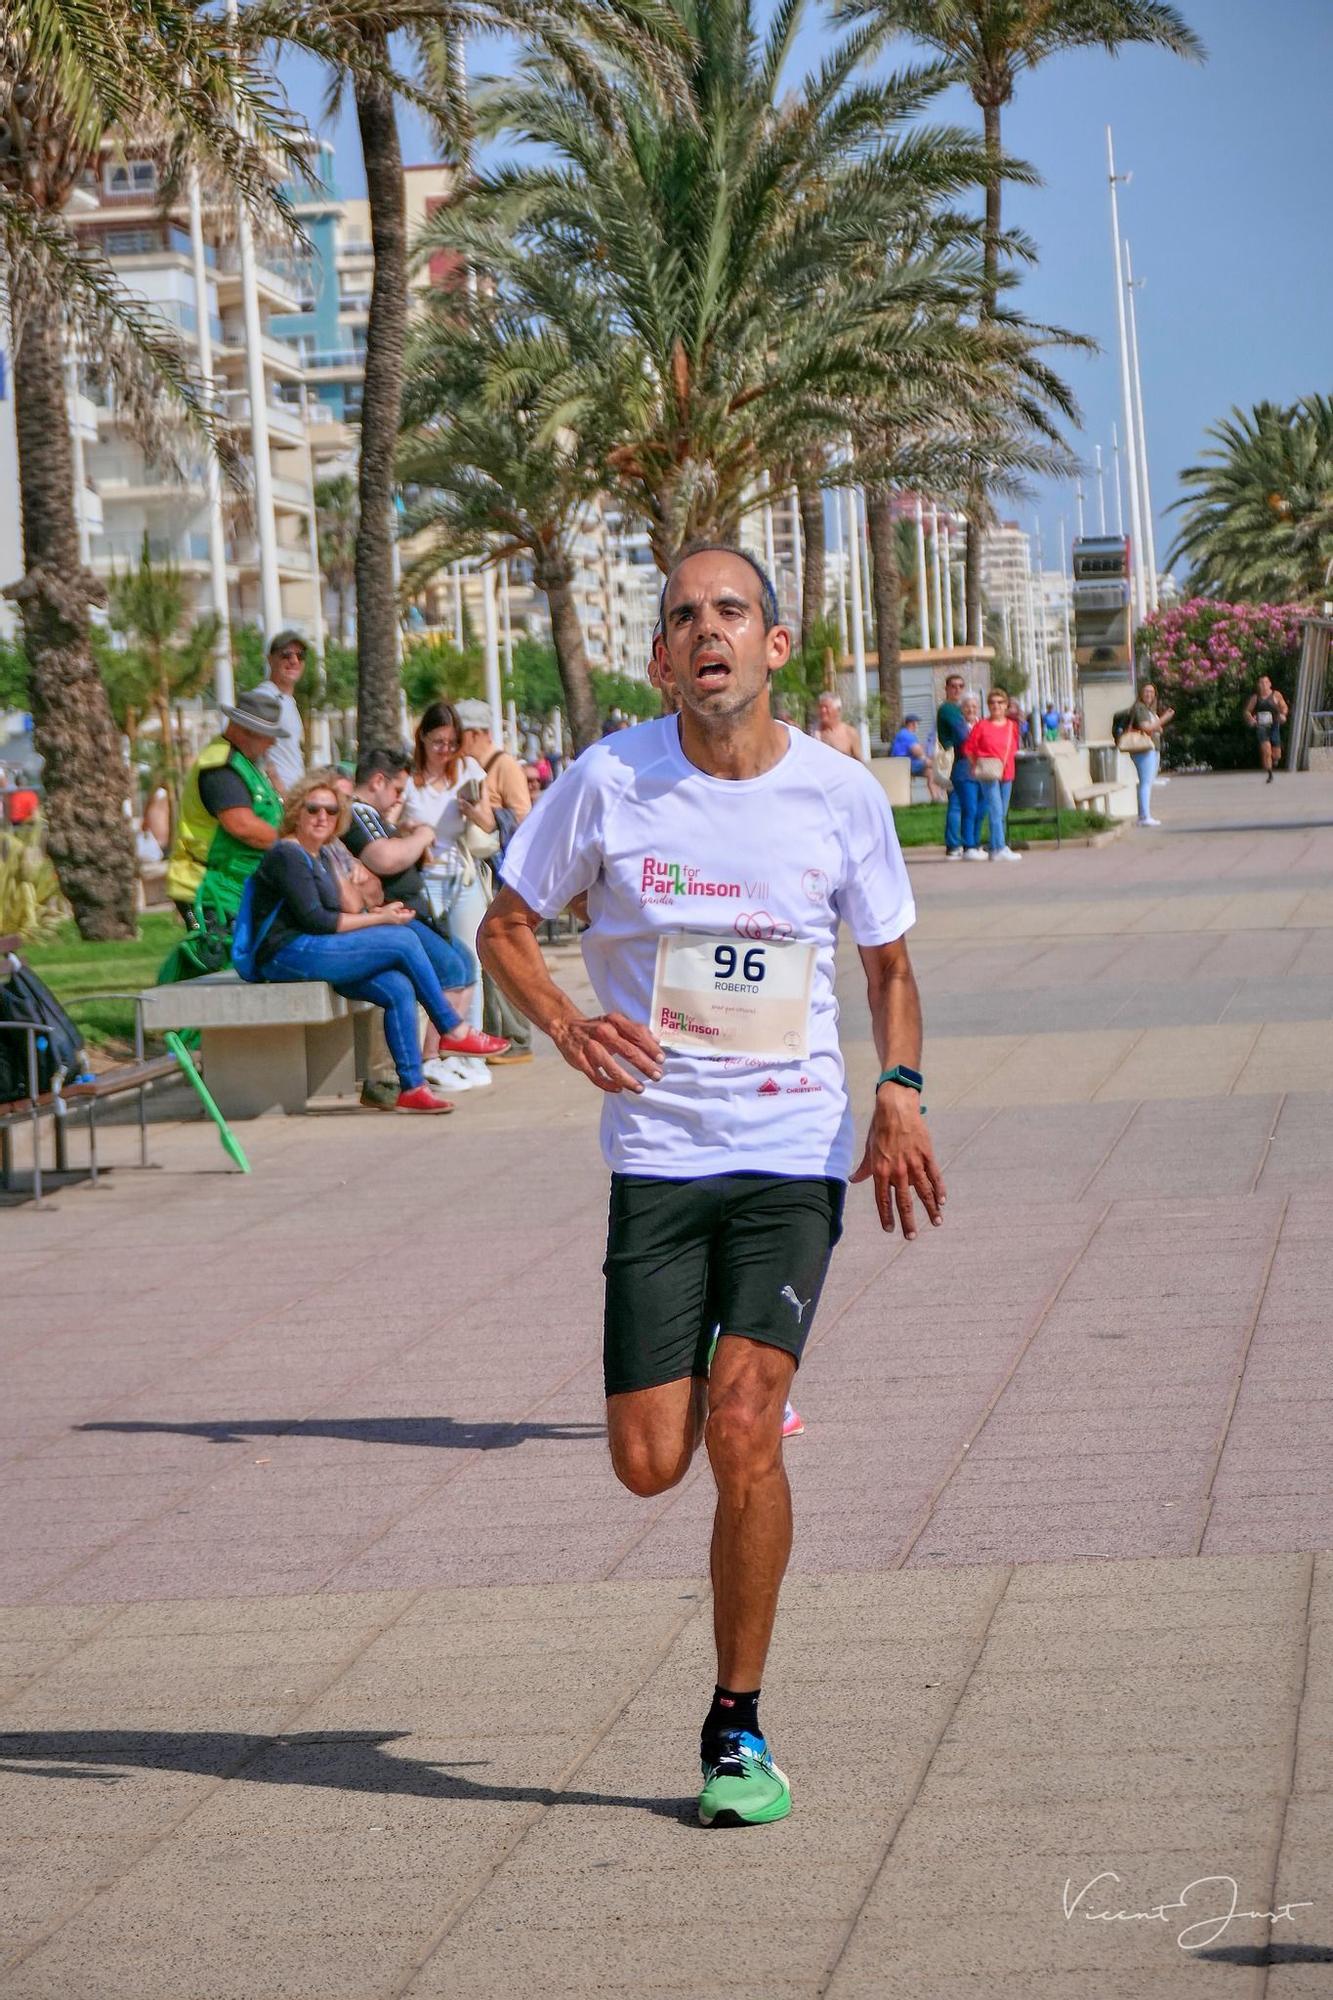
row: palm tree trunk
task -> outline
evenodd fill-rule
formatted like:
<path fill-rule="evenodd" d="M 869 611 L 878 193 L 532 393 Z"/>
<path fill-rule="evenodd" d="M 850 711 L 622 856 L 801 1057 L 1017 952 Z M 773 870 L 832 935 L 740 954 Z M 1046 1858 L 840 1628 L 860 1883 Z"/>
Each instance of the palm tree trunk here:
<path fill-rule="evenodd" d="M 92 941 L 135 936 L 135 861 L 129 821 L 122 810 L 128 783 L 109 701 L 91 654 L 89 608 L 101 589 L 80 563 L 60 321 L 51 304 L 34 299 L 26 306 L 21 338 L 14 356 L 14 386 L 25 575 L 9 592 L 20 607 L 29 662 L 36 747 L 44 758 L 46 844 L 82 937 Z"/>
<path fill-rule="evenodd" d="M 982 312 L 991 317 L 995 310 L 998 293 L 1002 184 L 1001 170 L 1002 154 L 1001 114 L 998 102 L 982 101 L 984 142 L 987 158 L 983 260 Z M 964 560 L 965 637 L 967 644 L 981 644 L 983 619 L 982 548 L 987 510 L 984 491 L 968 495 L 967 512 L 968 528 Z"/>
<path fill-rule="evenodd" d="M 867 527 L 872 571 L 872 589 L 878 656 L 878 681 L 881 707 L 880 734 L 889 742 L 901 722 L 902 695 L 901 680 L 902 595 L 895 526 L 889 492 L 883 488 L 866 490 Z"/>
<path fill-rule="evenodd" d="M 400 426 L 408 293 L 407 234 L 401 151 L 391 90 L 377 82 L 359 81 L 355 94 L 367 189 L 375 265 L 367 329 L 359 463 L 359 517 L 356 542 L 356 581 L 358 620 L 358 726 L 361 745 L 396 744 L 401 733 L 397 647 L 397 609 L 393 564 L 394 522 L 394 460 Z M 387 38 L 379 37 L 378 53 L 388 60 Z"/>
<path fill-rule="evenodd" d="M 553 643 L 576 755 L 598 740 L 600 731 L 581 626 L 572 589 L 572 577 L 566 569 L 541 567 L 536 568 L 535 579 L 547 596 L 551 622 Z"/>
<path fill-rule="evenodd" d="M 823 491 L 821 487 L 798 482 L 798 497 L 803 549 L 801 632 L 801 651 L 807 652 L 812 644 L 815 625 L 823 618 L 825 595 L 826 538 Z"/>

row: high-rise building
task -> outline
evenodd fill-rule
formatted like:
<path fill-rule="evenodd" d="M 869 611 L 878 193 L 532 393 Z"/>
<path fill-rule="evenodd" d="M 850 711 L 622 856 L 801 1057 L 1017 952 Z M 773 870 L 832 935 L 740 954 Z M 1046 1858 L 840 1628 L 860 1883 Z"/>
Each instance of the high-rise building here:
<path fill-rule="evenodd" d="M 101 500 L 102 522 L 89 537 L 90 567 L 104 575 L 137 563 L 145 537 L 152 558 L 172 562 L 194 586 L 200 615 L 212 608 L 208 500 L 203 447 L 182 430 L 177 437 L 178 464 L 154 463 L 135 436 L 112 387 L 92 391 L 97 410 L 96 434 L 83 447 L 87 481 Z M 126 291 L 178 336 L 188 360 L 200 375 L 200 302 L 197 296 L 187 197 L 183 191 L 163 213 L 157 157 L 147 151 L 127 158 L 107 151 L 86 180 L 87 206 L 75 220 L 81 236 L 103 252 Z M 297 349 L 273 330 L 274 316 L 293 312 L 301 303 L 297 281 L 276 245 L 255 244 L 255 281 L 261 329 L 259 363 L 268 432 L 268 454 L 281 617 L 309 631 L 313 625 L 316 579 L 311 520 L 311 464 L 302 363 Z M 202 210 L 204 297 L 216 406 L 245 454 L 250 444 L 250 390 L 241 262 L 232 215 Z M 259 526 L 231 494 L 224 494 L 226 583 L 232 620 L 264 623 Z"/>

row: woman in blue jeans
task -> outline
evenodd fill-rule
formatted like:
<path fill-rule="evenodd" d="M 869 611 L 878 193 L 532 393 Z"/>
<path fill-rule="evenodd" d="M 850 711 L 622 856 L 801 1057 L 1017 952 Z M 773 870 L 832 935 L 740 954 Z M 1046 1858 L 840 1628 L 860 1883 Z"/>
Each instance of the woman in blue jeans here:
<path fill-rule="evenodd" d="M 1137 824 L 1153 828 L 1161 823 L 1151 815 L 1151 794 L 1160 764 L 1161 733 L 1174 714 L 1174 709 L 1158 710 L 1157 691 L 1152 683 L 1144 683 L 1139 688 L 1137 700 L 1130 710 L 1127 725 L 1123 735 L 1134 740 L 1126 748 L 1136 769 L 1138 805 Z M 1140 747 L 1132 747 L 1145 737 L 1149 740 Z"/>
<path fill-rule="evenodd" d="M 346 827 L 351 811 L 335 788 L 333 772 L 310 773 L 288 793 L 280 837 L 266 852 L 254 879 L 253 915 L 258 976 L 266 982 L 322 980 L 347 997 L 370 1001 L 384 1009 L 386 1038 L 399 1078 L 398 1110 L 437 1114 L 451 1111 L 453 1106 L 425 1083 L 417 1033 L 417 1008 L 420 1004 L 440 1035 L 442 1052 L 484 1056 L 508 1046 L 501 1040 L 464 1027 L 451 995 L 463 999 L 475 976 L 464 953 L 434 932 L 401 902 L 353 913 L 343 908 L 338 882 L 325 849 Z"/>

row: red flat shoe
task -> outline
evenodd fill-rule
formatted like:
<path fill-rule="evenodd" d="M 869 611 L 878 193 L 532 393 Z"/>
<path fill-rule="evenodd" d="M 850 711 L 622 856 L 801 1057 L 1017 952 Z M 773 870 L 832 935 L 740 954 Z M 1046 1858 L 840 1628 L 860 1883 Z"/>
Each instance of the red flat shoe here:
<path fill-rule="evenodd" d="M 452 1103 L 436 1095 L 425 1083 L 412 1090 L 401 1092 L 396 1101 L 396 1109 L 401 1112 L 436 1114 L 451 1113 L 455 1108 Z"/>
<path fill-rule="evenodd" d="M 441 1036 L 439 1046 L 443 1054 L 482 1058 L 504 1054 L 510 1047 L 509 1040 L 469 1028 L 460 1028 L 448 1036 Z"/>

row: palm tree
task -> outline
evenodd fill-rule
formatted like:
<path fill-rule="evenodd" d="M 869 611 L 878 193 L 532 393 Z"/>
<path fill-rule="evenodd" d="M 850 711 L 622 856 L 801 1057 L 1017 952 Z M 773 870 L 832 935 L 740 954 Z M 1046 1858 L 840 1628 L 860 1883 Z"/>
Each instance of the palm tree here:
<path fill-rule="evenodd" d="M 349 631 L 348 608 L 355 577 L 355 557 L 359 512 L 356 481 L 350 474 L 341 473 L 316 482 L 314 489 L 320 570 L 334 594 L 335 608 L 334 628 L 339 644 L 347 645 Z"/>
<path fill-rule="evenodd" d="M 873 27 L 847 37 L 795 94 L 783 80 L 806 0 L 785 0 L 761 40 L 750 1 L 671 0 L 690 55 L 671 99 L 619 73 L 599 99 L 556 65 L 527 63 L 486 111 L 486 128 L 531 140 L 545 157 L 480 175 L 467 202 L 437 218 L 429 239 L 453 247 L 502 286 L 514 266 L 535 255 L 575 275 L 630 343 L 647 393 L 609 458 L 610 480 L 627 508 L 646 521 L 656 561 L 664 570 L 685 539 L 732 536 L 764 470 L 808 454 L 817 480 L 820 447 L 839 437 L 878 382 L 898 384 L 913 366 L 923 377 L 968 345 L 961 311 L 976 291 L 975 253 L 959 242 L 887 262 L 883 251 L 913 217 L 982 180 L 984 151 L 962 132 L 909 125 L 942 84 L 942 71 L 916 71 L 863 87 L 853 80 L 882 37 Z M 570 422 L 577 428 L 579 399 L 573 387 Z"/>
<path fill-rule="evenodd" d="M 985 257 L 985 310 L 994 311 L 1002 284 L 1001 192 L 1006 169 L 1001 132 L 1001 111 L 1012 99 L 1018 78 L 1053 56 L 1078 48 L 1100 47 L 1113 56 L 1129 44 L 1152 44 L 1197 61 L 1205 58 L 1204 46 L 1177 8 L 1163 0 L 839 0 L 835 17 L 844 22 L 872 20 L 886 33 L 905 34 L 939 54 L 951 80 L 965 85 L 982 112 L 986 156 Z M 984 526 L 984 495 L 976 494 L 970 516 L 966 555 L 966 603 L 969 634 L 978 635 L 981 603 L 981 531 Z"/>
<path fill-rule="evenodd" d="M 598 736 L 598 721 L 573 586 L 576 570 L 576 542 L 601 494 L 616 425 L 643 392 L 629 344 L 613 337 L 603 311 L 558 271 L 534 258 L 524 267 L 525 285 L 514 270 L 504 288 L 467 299 L 438 297 L 410 343 L 405 415 L 408 430 L 399 458 L 399 476 L 418 495 L 408 510 L 408 531 L 424 540 L 408 574 L 415 583 L 461 557 L 526 561 L 549 606 L 554 648 L 576 751 L 587 747 Z"/>
<path fill-rule="evenodd" d="M 661 75 L 669 64 L 669 40 L 655 0 L 440 0 L 428 6 L 413 0 L 298 0 L 289 17 L 303 24 L 305 46 L 322 33 L 324 55 L 334 76 L 333 98 L 350 73 L 365 174 L 373 256 L 373 276 L 367 323 L 357 482 L 359 512 L 355 542 L 359 729 L 363 741 L 395 741 L 399 712 L 398 612 L 393 559 L 397 527 L 394 464 L 401 419 L 409 307 L 410 254 L 396 100 L 403 99 L 423 111 L 462 178 L 470 159 L 471 124 L 463 62 L 464 41 L 470 35 L 515 34 L 595 91 L 600 88 L 591 49 L 617 50 L 622 61 L 641 66 L 646 76 Z M 277 39 L 292 38 L 276 15 L 276 0 L 257 0 L 251 19 L 261 13 Z M 408 44 L 412 69 L 395 68 L 390 51 L 394 36 Z"/>
<path fill-rule="evenodd" d="M 134 934 L 134 856 L 122 802 L 127 784 L 115 724 L 90 648 L 90 608 L 103 593 L 79 560 L 65 365 L 66 337 L 75 334 L 132 415 L 149 424 L 163 390 L 194 428 L 211 435 L 211 423 L 171 336 L 121 286 L 109 266 L 77 240 L 65 210 L 110 130 L 149 130 L 172 183 L 193 163 L 211 184 L 226 187 L 270 226 L 291 216 L 273 186 L 273 163 L 299 159 L 298 137 L 282 106 L 225 38 L 225 27 L 188 0 L 140 0 L 130 9 L 77 0 L 9 0 L 0 23 L 0 252 L 11 331 L 25 576 L 6 588 L 22 615 L 37 744 L 44 758 L 48 846 L 82 935 L 92 939 Z"/>
<path fill-rule="evenodd" d="M 1263 401 L 1246 414 L 1237 409 L 1205 434 L 1215 443 L 1179 475 L 1186 492 L 1172 506 L 1182 516 L 1168 565 L 1185 558 L 1192 565 L 1186 586 L 1192 594 L 1238 600 L 1321 602 L 1328 594 L 1327 578 L 1333 555 L 1333 398 L 1313 394 L 1288 407 Z"/>

